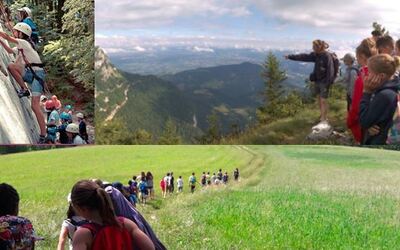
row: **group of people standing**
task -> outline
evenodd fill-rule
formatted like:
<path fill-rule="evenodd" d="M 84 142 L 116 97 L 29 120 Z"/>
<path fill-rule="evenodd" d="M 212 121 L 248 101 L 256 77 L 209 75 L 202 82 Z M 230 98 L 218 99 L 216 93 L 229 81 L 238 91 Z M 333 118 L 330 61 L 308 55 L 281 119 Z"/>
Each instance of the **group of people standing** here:
<path fill-rule="evenodd" d="M 223 173 L 221 168 L 217 173 L 213 173 L 213 175 L 210 175 L 210 172 L 204 172 L 201 176 L 200 182 L 198 181 L 194 172 L 189 176 L 188 182 L 191 193 L 194 193 L 197 183 L 203 187 L 222 184 L 227 184 L 229 179 L 228 172 Z M 175 189 L 174 181 L 173 172 L 169 172 L 160 181 L 160 187 L 162 191 L 162 196 L 166 199 L 167 194 L 173 194 Z M 177 188 L 177 193 L 183 192 L 184 185 L 184 181 L 180 175 L 176 182 Z M 239 171 L 237 167 L 233 173 L 235 182 L 239 180 Z"/>
<path fill-rule="evenodd" d="M 396 41 L 390 36 L 383 34 L 378 30 L 374 30 L 371 37 L 365 39 L 357 46 L 355 56 L 351 53 L 346 54 L 342 59 L 345 65 L 345 70 L 343 76 L 339 79 L 345 83 L 347 92 L 347 126 L 351 131 L 356 142 L 362 145 L 371 145 L 400 144 L 400 106 L 399 108 L 400 98 L 399 92 L 400 88 L 399 70 L 400 64 L 400 39 Z M 327 50 L 330 46 L 324 41 L 316 39 L 313 43 L 313 52 L 308 54 L 286 55 L 286 59 L 309 62 L 314 62 L 314 69 L 310 76 L 310 81 L 315 83 L 314 91 L 318 96 L 320 112 L 320 122 L 316 127 L 322 124 L 328 124 L 328 99 L 330 87 L 335 81 L 338 74 L 339 61 L 335 54 Z"/>
<path fill-rule="evenodd" d="M 82 144 L 89 144 L 89 137 L 87 132 L 87 128 L 83 113 L 79 112 L 74 114 L 72 105 L 66 104 L 63 109 L 61 103 L 58 99 L 54 94 L 49 100 L 46 96 L 42 95 L 40 101 L 42 111 L 45 117 L 47 134 L 46 139 L 46 143 L 55 144 L 73 144 L 77 145 Z M 76 121 L 74 121 L 74 116 L 76 117 Z"/>

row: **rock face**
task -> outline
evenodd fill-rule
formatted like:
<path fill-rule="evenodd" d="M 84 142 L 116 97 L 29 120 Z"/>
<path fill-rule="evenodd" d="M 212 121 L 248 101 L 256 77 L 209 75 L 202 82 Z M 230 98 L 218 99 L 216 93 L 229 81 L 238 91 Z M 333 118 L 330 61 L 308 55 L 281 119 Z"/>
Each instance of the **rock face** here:
<path fill-rule="evenodd" d="M 0 72 L 0 144 L 33 144 L 37 142 L 39 138 L 39 127 L 37 123 L 36 118 L 31 108 L 31 99 L 25 97 L 20 99 L 17 95 L 16 90 L 16 86 L 18 85 L 10 75 L 6 76 L 5 74 L 7 66 L 15 58 L 11 55 L 7 54 L 3 47 L 0 45 L 0 65 L 2 69 Z M 3 30 L 1 26 L 0 30 Z"/>

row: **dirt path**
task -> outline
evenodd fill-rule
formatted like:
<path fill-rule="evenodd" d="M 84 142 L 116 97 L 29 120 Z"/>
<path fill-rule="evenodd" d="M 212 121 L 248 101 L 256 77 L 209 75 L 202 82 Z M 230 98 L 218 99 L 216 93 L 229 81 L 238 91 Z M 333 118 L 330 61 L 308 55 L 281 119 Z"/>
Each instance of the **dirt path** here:
<path fill-rule="evenodd" d="M 125 98 L 125 99 L 121 104 L 116 106 L 112 111 L 105 120 L 105 122 L 110 121 L 111 121 L 119 110 L 125 105 L 128 100 L 128 95 L 129 87 L 128 85 L 124 92 Z"/>

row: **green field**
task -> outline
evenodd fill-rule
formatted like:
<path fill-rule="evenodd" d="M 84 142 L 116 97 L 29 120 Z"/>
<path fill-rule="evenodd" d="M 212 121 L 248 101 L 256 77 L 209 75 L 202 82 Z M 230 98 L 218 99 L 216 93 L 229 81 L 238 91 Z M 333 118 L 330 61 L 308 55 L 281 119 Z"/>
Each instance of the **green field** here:
<path fill-rule="evenodd" d="M 399 152 L 370 149 L 324 146 L 136 146 L 97 146 L 93 147 L 62 149 L 0 156 L 0 182 L 6 182 L 15 186 L 21 195 L 20 215 L 30 218 L 39 234 L 45 237 L 45 241 L 38 244 L 38 249 L 55 249 L 60 226 L 67 208 L 66 197 L 75 181 L 86 178 L 100 178 L 111 182 L 117 180 L 125 183 L 134 174 L 150 170 L 155 176 L 156 195 L 160 196 L 158 182 L 166 172 L 173 171 L 176 177 L 182 175 L 186 184 L 188 176 L 194 171 L 198 176 L 204 171 L 216 171 L 220 168 L 231 172 L 238 166 L 241 171 L 241 181 L 224 187 L 199 190 L 193 195 L 188 193 L 187 186 L 184 195 L 175 195 L 166 199 L 158 198 L 145 207 L 138 206 L 168 249 L 396 249 L 400 243 L 400 175 Z"/>

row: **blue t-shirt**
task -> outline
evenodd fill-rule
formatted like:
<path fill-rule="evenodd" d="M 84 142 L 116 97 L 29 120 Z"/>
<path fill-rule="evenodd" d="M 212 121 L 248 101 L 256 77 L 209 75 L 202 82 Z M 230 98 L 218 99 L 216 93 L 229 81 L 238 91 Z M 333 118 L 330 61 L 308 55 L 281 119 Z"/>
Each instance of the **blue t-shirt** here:
<path fill-rule="evenodd" d="M 53 110 L 50 114 L 48 118 L 48 123 L 51 123 L 49 122 L 54 121 L 55 125 L 58 125 L 60 120 L 60 117 L 58 112 L 56 111 L 58 110 Z"/>

